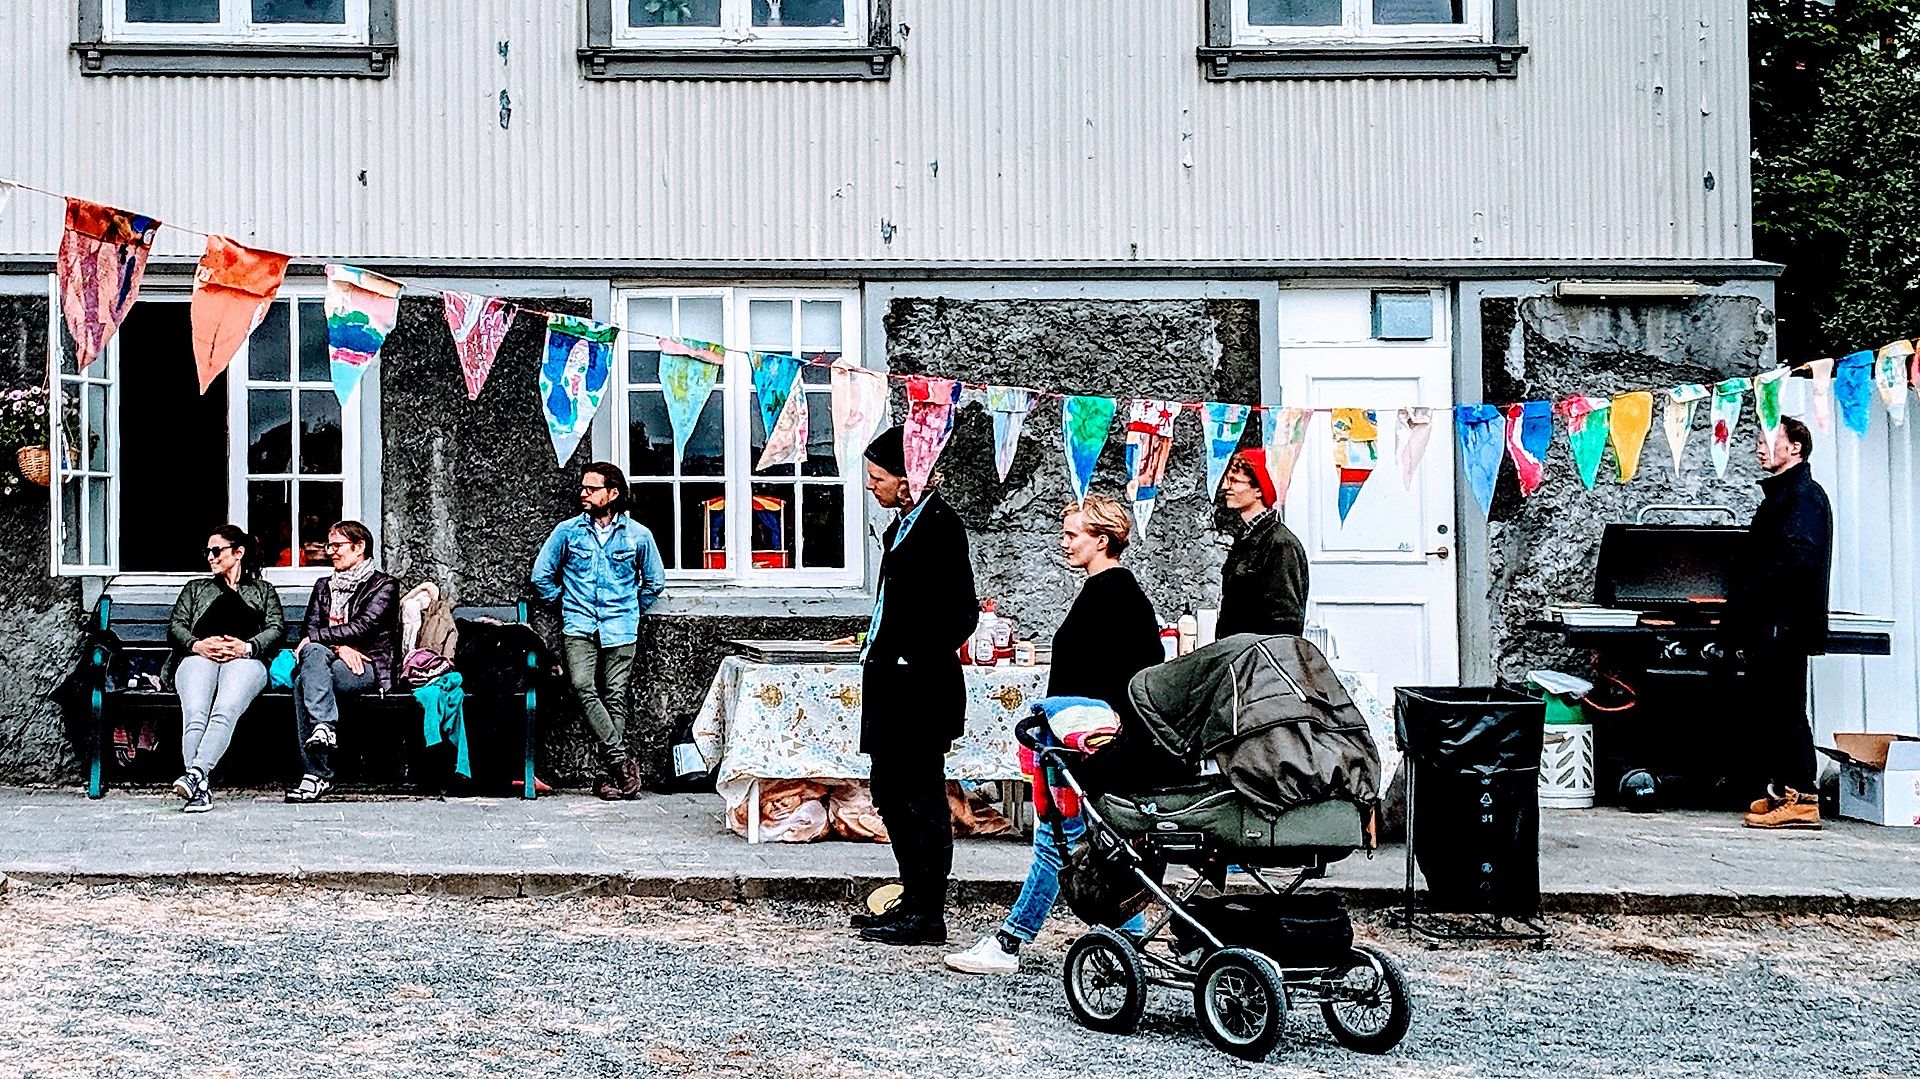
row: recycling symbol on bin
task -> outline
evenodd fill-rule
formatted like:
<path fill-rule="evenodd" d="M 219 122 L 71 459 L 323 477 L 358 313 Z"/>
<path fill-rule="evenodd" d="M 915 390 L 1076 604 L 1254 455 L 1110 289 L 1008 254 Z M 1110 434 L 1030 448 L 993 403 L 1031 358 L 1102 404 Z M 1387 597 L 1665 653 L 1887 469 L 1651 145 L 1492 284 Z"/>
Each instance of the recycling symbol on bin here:
<path fill-rule="evenodd" d="M 1480 797 L 1479 802 L 1483 807 L 1487 807 L 1493 805 L 1493 800 L 1490 793 L 1483 793 Z"/>

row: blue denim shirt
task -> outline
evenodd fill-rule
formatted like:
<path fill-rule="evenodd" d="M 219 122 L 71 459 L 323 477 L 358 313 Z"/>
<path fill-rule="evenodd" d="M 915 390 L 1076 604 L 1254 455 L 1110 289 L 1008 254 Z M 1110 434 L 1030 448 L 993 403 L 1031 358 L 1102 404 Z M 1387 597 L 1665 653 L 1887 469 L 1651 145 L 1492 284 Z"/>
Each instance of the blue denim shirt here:
<path fill-rule="evenodd" d="M 547 601 L 560 600 L 565 636 L 598 638 L 601 648 L 635 643 L 640 615 L 658 600 L 665 588 L 663 563 L 650 530 L 621 513 L 613 517 L 613 530 L 603 545 L 588 514 L 583 513 L 556 526 L 536 560 L 531 579 L 540 596 Z"/>

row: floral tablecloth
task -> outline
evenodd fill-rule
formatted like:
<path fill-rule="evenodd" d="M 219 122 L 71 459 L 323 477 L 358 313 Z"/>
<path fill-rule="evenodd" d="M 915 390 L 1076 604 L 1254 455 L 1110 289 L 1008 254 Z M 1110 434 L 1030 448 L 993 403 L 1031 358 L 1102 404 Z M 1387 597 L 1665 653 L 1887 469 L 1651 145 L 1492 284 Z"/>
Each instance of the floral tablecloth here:
<path fill-rule="evenodd" d="M 735 656 L 724 659 L 693 726 L 695 744 L 710 767 L 718 761 L 717 787 L 731 809 L 746 803 L 757 779 L 855 779 L 868 777 L 870 760 L 858 751 L 862 676 L 858 664 L 767 664 Z M 947 757 L 947 778 L 978 780 L 1020 779 L 1013 725 L 1045 691 L 1048 667 L 987 667 L 966 666 L 967 728 Z M 1381 754 L 1383 787 L 1398 765 L 1391 714 L 1376 695 L 1373 676 L 1340 670 L 1337 675 L 1365 717 Z"/>

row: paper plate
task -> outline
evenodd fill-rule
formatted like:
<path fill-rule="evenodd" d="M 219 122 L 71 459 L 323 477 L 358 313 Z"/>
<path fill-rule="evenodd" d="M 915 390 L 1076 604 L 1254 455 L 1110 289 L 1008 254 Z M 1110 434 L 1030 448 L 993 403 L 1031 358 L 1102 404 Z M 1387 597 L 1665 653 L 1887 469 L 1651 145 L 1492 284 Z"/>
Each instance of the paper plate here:
<path fill-rule="evenodd" d="M 864 902 L 869 913 L 877 915 L 884 913 L 892 908 L 898 903 L 903 892 L 903 887 L 898 883 L 888 883 L 877 888 L 867 895 Z"/>

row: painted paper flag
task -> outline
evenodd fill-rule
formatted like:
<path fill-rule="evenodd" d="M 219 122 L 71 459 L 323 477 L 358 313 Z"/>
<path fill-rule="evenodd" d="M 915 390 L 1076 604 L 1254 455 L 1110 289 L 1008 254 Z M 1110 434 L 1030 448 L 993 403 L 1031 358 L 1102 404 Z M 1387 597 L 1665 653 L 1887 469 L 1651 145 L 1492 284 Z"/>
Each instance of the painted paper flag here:
<path fill-rule="evenodd" d="M 15 185 L 8 181 L 0 180 L 0 219 L 4 218 L 5 212 L 10 201 Z"/>
<path fill-rule="evenodd" d="M 450 290 L 443 295 L 443 313 L 452 335 L 470 401 L 476 400 L 490 372 L 501 343 L 513 320 L 514 308 L 503 299 Z"/>
<path fill-rule="evenodd" d="M 886 380 L 881 373 L 864 368 L 843 355 L 831 365 L 832 418 L 840 476 L 859 475 L 864 449 L 886 423 L 888 409 Z"/>
<path fill-rule="evenodd" d="M 1496 406 L 1489 404 L 1455 405 L 1456 434 L 1469 487 L 1484 516 L 1489 514 L 1503 454 L 1506 430 L 1506 418 Z"/>
<path fill-rule="evenodd" d="M 1669 389 L 1663 412 L 1664 435 L 1671 451 L 1673 472 L 1676 478 L 1681 476 L 1684 464 L 1685 448 L 1690 437 L 1697 403 L 1708 396 L 1708 390 L 1700 384 L 1683 384 Z"/>
<path fill-rule="evenodd" d="M 1208 471 L 1207 497 L 1211 499 L 1218 492 L 1229 460 L 1237 448 L 1251 411 L 1250 406 L 1230 403 L 1208 402 L 1203 405 Z"/>
<path fill-rule="evenodd" d="M 1834 373 L 1834 395 L 1839 407 L 1841 418 L 1846 427 L 1860 437 L 1864 437 L 1870 432 L 1871 418 L 1870 404 L 1873 393 L 1871 369 L 1874 361 L 1874 353 L 1863 350 L 1848 355 L 1836 361 Z"/>
<path fill-rule="evenodd" d="M 749 354 L 753 387 L 762 423 L 762 431 L 770 434 L 784 411 L 802 367 L 801 359 L 792 355 L 754 352 Z"/>
<path fill-rule="evenodd" d="M 1276 502 L 1272 508 L 1279 509 L 1286 504 L 1292 475 L 1305 444 L 1313 410 L 1301 408 L 1269 408 L 1262 413 L 1263 445 L 1270 478 L 1274 486 Z"/>
<path fill-rule="evenodd" d="M 1338 478 L 1338 512 L 1343 524 L 1364 484 L 1371 475 L 1377 462 L 1377 445 L 1378 434 L 1375 411 L 1356 408 L 1336 408 L 1331 411 L 1331 426 L 1334 443 L 1334 455 Z"/>
<path fill-rule="evenodd" d="M 725 353 L 721 345 L 709 342 L 660 337 L 657 341 L 660 354 L 659 372 L 664 402 L 674 437 L 674 455 L 676 463 L 683 462 L 686 445 L 708 403 L 711 392 L 723 374 Z"/>
<path fill-rule="evenodd" d="M 1715 386 L 1710 412 L 1711 434 L 1710 454 L 1716 476 L 1723 479 L 1730 460 L 1731 442 L 1741 408 L 1742 398 L 1750 387 L 1750 379 L 1743 377 L 1725 379 Z"/>
<path fill-rule="evenodd" d="M 1398 410 L 1397 423 L 1397 449 L 1404 489 L 1411 490 L 1414 475 L 1430 443 L 1433 425 L 1430 408 L 1422 407 L 1403 407 Z"/>
<path fill-rule="evenodd" d="M 984 405 L 993 422 L 996 474 L 1001 483 L 1005 481 L 1014 459 L 1026 415 L 1030 410 L 1035 396 L 1032 390 L 1019 387 L 987 386 L 984 395 Z"/>
<path fill-rule="evenodd" d="M 401 283 L 364 269 L 330 263 L 325 267 L 328 281 L 325 303 L 332 382 L 339 401 L 344 406 L 396 323 Z"/>
<path fill-rule="evenodd" d="M 1082 395 L 1066 397 L 1062 412 L 1064 450 L 1071 490 L 1075 501 L 1084 500 L 1089 489 L 1098 458 L 1108 436 L 1116 409 L 1116 402 L 1112 398 Z"/>
<path fill-rule="evenodd" d="M 1908 393 L 1907 369 L 1909 360 L 1915 353 L 1913 343 L 1902 340 L 1885 345 L 1876 355 L 1874 367 L 1874 381 L 1893 426 L 1903 428 L 1906 416 Z"/>
<path fill-rule="evenodd" d="M 1572 396 L 1559 402 L 1558 409 L 1567 422 L 1568 441 L 1577 474 L 1584 488 L 1590 490 L 1594 487 L 1608 437 L 1611 400 L 1585 396 Z"/>
<path fill-rule="evenodd" d="M 809 417 L 807 392 L 802 381 L 801 368 L 796 364 L 787 392 L 783 396 L 779 413 L 770 429 L 756 469 L 762 470 L 802 464 L 808 456 Z"/>
<path fill-rule="evenodd" d="M 1764 434 L 1770 441 L 1779 427 L 1782 413 L 1781 396 L 1787 378 L 1791 370 L 1782 366 L 1753 377 L 1754 405 L 1757 420 Z"/>
<path fill-rule="evenodd" d="M 1807 363 L 1812 383 L 1812 409 L 1818 430 L 1823 434 L 1830 433 L 1832 429 L 1834 399 L 1833 384 L 1835 360 L 1831 358 L 1824 358 Z"/>
<path fill-rule="evenodd" d="M 916 503 L 924 490 L 940 453 L 952 431 L 955 411 L 960 395 L 960 384 L 955 380 L 912 375 L 907 382 L 907 418 L 904 429 L 905 457 L 910 491 Z"/>
<path fill-rule="evenodd" d="M 198 264 L 190 304 L 192 339 L 200 392 L 204 394 L 216 378 L 229 366 L 233 357 L 262 320 L 285 277 L 289 256 L 250 249 L 224 236 L 210 235 Z"/>
<path fill-rule="evenodd" d="M 1543 399 L 1509 405 L 1506 412 L 1507 420 L 1506 439 L 1508 452 L 1514 462 L 1522 496 L 1530 496 L 1544 481 L 1545 463 L 1552 437 L 1552 403 Z"/>
<path fill-rule="evenodd" d="M 75 344 L 77 369 L 84 369 L 108 343 L 134 302 L 159 222 L 153 218 L 70 197 L 66 201 L 65 227 L 55 260 L 64 319 Z"/>
<path fill-rule="evenodd" d="M 1640 456 L 1651 425 L 1653 394 L 1647 391 L 1636 391 L 1614 396 L 1612 400 L 1609 421 L 1609 436 L 1615 455 L 1619 482 L 1624 484 L 1631 481 L 1636 473 Z"/>
<path fill-rule="evenodd" d="M 1171 450 L 1175 422 L 1180 410 L 1179 403 L 1152 399 L 1135 399 L 1130 401 L 1125 429 L 1125 460 L 1129 478 L 1127 489 L 1137 528 L 1144 537 Z"/>
<path fill-rule="evenodd" d="M 612 370 L 612 349 L 619 327 L 587 319 L 555 313 L 548 315 L 545 353 L 539 372 L 539 391 L 557 461 L 564 466 L 588 431 L 592 420 L 603 400 Z"/>

